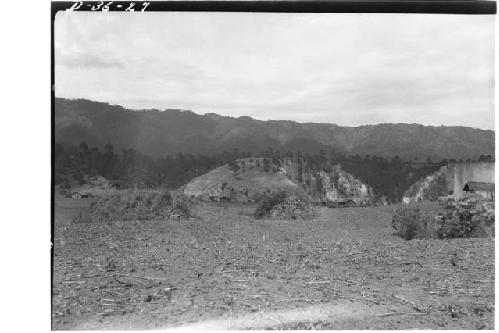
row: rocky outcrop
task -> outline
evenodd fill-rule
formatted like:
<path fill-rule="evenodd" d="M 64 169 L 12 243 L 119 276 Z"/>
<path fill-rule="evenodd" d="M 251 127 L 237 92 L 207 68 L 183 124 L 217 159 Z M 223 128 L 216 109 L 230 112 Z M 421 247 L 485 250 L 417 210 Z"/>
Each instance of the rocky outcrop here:
<path fill-rule="evenodd" d="M 407 203 L 427 200 L 430 201 L 436 201 L 440 197 L 454 193 L 453 192 L 453 180 L 449 173 L 449 169 L 446 165 L 439 169 L 439 170 L 420 180 L 411 186 L 405 193 L 402 199 L 403 203 Z"/>
<path fill-rule="evenodd" d="M 369 186 L 345 171 L 338 165 L 329 165 L 320 170 L 316 170 L 308 166 L 304 161 L 288 158 L 273 160 L 266 158 L 244 158 L 236 161 L 232 164 L 220 167 L 192 180 L 183 189 L 185 195 L 199 198 L 204 200 L 242 202 L 254 202 L 267 193 L 280 190 L 284 190 L 292 194 L 307 195 L 316 203 L 340 202 L 351 200 L 358 205 L 371 205 L 374 200 L 373 190 Z"/>
<path fill-rule="evenodd" d="M 325 168 L 321 170 L 315 170 L 311 168 L 304 167 L 305 163 L 296 160 L 288 159 L 281 160 L 281 171 L 287 174 L 295 183 L 300 184 L 305 191 L 314 201 L 323 203 L 334 202 L 341 202 L 349 200 L 353 201 L 358 205 L 371 205 L 374 201 L 374 196 L 372 188 L 342 169 L 340 165 L 329 165 Z"/>

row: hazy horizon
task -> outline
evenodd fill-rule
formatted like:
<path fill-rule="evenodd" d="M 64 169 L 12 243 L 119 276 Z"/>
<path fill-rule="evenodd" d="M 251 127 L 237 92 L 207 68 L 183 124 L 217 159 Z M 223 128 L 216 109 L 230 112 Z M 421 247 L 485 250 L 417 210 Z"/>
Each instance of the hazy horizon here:
<path fill-rule="evenodd" d="M 105 102 L 131 109 L 183 109 L 199 114 L 213 113 L 233 117 L 247 116 L 259 120 L 289 120 L 301 123 L 326 123 L 352 127 L 385 123 L 413 123 L 428 126 L 461 126 L 491 130 L 495 129 L 494 98 L 494 15 L 344 14 L 198 13 L 167 12 L 161 13 L 118 13 L 58 12 L 55 22 L 55 75 L 56 95 L 61 98 L 84 99 Z"/>

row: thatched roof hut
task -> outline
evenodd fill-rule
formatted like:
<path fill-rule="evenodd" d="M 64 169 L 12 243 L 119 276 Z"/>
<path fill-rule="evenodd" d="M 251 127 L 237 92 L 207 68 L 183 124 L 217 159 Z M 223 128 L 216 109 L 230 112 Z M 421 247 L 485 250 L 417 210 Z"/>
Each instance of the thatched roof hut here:
<path fill-rule="evenodd" d="M 495 190 L 495 183 L 477 182 L 472 181 L 467 183 L 466 183 L 463 189 L 463 191 L 470 192 L 494 192 Z"/>

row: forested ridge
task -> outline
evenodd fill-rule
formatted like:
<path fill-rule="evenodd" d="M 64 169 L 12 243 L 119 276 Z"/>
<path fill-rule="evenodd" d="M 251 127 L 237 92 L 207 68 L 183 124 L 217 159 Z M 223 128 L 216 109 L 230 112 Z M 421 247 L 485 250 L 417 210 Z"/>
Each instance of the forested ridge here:
<path fill-rule="evenodd" d="M 453 158 L 457 159 L 478 158 L 480 154 L 494 154 L 495 148 L 494 131 L 458 126 L 425 126 L 420 124 L 388 123 L 350 127 L 329 123 L 302 123 L 286 120 L 274 120 L 264 121 L 246 117 L 233 118 L 212 113 L 203 115 L 185 110 L 132 110 L 116 105 L 85 100 L 72 100 L 55 98 L 55 141 L 64 144 L 78 145 L 83 141 L 89 145 L 103 149 L 106 144 L 112 144 L 116 149 L 131 148 L 155 158 L 178 153 L 212 155 L 236 149 L 242 152 L 251 152 L 256 156 L 269 148 L 283 152 L 308 152 L 312 154 L 318 154 L 320 150 L 329 151 L 333 149 L 348 156 L 357 154 L 361 156 L 370 155 L 390 159 L 397 156 L 406 161 L 417 159 L 421 162 L 430 157 L 434 162 Z"/>
<path fill-rule="evenodd" d="M 377 156 L 346 155 L 332 150 L 328 152 L 321 150 L 317 153 L 297 152 L 268 149 L 256 154 L 249 152 L 242 152 L 237 149 L 208 155 L 200 154 L 189 154 L 180 153 L 154 158 L 132 149 L 117 149 L 108 143 L 102 150 L 97 147 L 89 147 L 88 143 L 83 142 L 76 146 L 70 145 L 56 144 L 54 148 L 55 166 L 54 164 L 55 185 L 64 184 L 73 179 L 83 184 L 86 176 L 102 176 L 109 180 L 116 188 L 158 188 L 175 189 L 187 183 L 192 179 L 220 166 L 227 164 L 231 167 L 238 168 L 234 161 L 240 158 L 253 157 L 263 157 L 266 171 L 276 172 L 276 168 L 268 167 L 279 165 L 280 159 L 289 158 L 297 162 L 300 168 L 307 171 L 330 171 L 333 165 L 341 165 L 342 169 L 369 185 L 373 188 L 375 196 L 379 198 L 384 197 L 391 202 L 399 201 L 406 190 L 418 180 L 435 171 L 448 162 L 444 160 L 438 163 L 417 160 L 405 161 L 397 156 L 390 159 Z"/>

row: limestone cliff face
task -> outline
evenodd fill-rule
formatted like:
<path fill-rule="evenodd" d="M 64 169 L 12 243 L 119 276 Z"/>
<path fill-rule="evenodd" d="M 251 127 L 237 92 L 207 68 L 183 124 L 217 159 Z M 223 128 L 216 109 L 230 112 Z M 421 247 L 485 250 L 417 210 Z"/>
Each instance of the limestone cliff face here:
<path fill-rule="evenodd" d="M 439 197 L 451 194 L 453 193 L 453 178 L 449 171 L 448 166 L 444 166 L 437 171 L 418 181 L 409 188 L 405 193 L 402 199 L 403 203 L 408 203 L 414 201 L 421 201 L 425 200 L 436 201 Z"/>
<path fill-rule="evenodd" d="M 200 198 L 204 200 L 242 202 L 253 202 L 258 200 L 263 194 L 278 190 L 282 190 L 301 195 L 307 195 L 314 201 L 318 203 L 334 202 L 351 200 L 360 205 L 371 205 L 374 200 L 373 189 L 343 170 L 337 165 L 329 166 L 323 170 L 315 170 L 305 166 L 304 161 L 299 161 L 286 158 L 275 160 L 260 158 L 245 158 L 237 160 L 234 164 L 223 166 L 213 170 L 206 174 L 196 178 L 183 187 L 183 193 L 189 196 Z"/>
<path fill-rule="evenodd" d="M 432 174 L 412 185 L 405 193 L 402 199 L 403 202 L 408 203 L 412 201 L 418 201 L 427 200 L 434 201 L 443 196 L 452 195 L 458 199 L 464 195 L 463 189 L 466 183 L 471 181 L 491 183 L 495 183 L 495 162 L 465 162 L 459 163 L 448 164 Z"/>
<path fill-rule="evenodd" d="M 290 159 L 284 159 L 280 162 L 281 166 L 281 171 L 285 173 L 290 179 L 301 186 L 309 195 L 314 201 L 326 203 L 351 200 L 360 205 L 371 205 L 374 201 L 374 196 L 372 188 L 342 169 L 340 165 L 329 166 L 322 170 L 316 170 L 304 167 L 304 164 L 298 161 Z"/>

